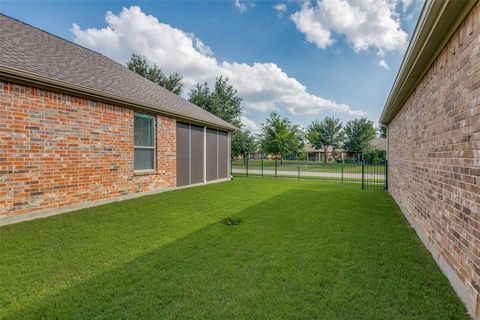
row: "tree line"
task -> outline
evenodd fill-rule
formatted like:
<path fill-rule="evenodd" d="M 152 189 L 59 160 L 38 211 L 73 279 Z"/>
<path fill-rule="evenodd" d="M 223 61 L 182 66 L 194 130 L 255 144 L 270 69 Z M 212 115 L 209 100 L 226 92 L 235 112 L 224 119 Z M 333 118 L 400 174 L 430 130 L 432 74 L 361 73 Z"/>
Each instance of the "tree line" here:
<path fill-rule="evenodd" d="M 213 88 L 211 89 L 206 82 L 196 85 L 188 94 L 188 100 L 198 106 L 216 115 L 222 119 L 230 123 L 238 128 L 242 128 L 241 123 L 242 99 L 237 96 L 237 91 L 228 83 L 228 79 L 221 76 L 217 77 Z M 184 85 L 182 81 L 183 77 L 177 72 L 167 75 L 155 64 L 150 64 L 145 57 L 134 53 L 127 63 L 127 67 L 131 70 L 172 92 L 178 95 L 182 94 Z"/>
<path fill-rule="evenodd" d="M 378 151 L 372 148 L 370 143 L 377 135 L 373 122 L 365 118 L 361 118 L 348 121 L 345 125 L 338 119 L 331 117 L 326 117 L 321 120 L 313 120 L 305 129 L 293 123 L 288 118 L 283 118 L 276 112 L 272 112 L 262 125 L 260 133 L 256 136 L 253 135 L 246 130 L 242 130 L 237 134 L 235 143 L 232 142 L 232 155 L 237 156 L 247 157 L 250 152 L 259 152 L 270 155 L 281 162 L 286 157 L 304 152 L 306 143 L 309 143 L 313 148 L 323 150 L 323 160 L 326 164 L 328 153 L 337 150 L 343 150 L 355 154 L 358 162 L 361 154 L 365 160 L 378 161 L 384 159 L 384 153 Z"/>
<path fill-rule="evenodd" d="M 237 127 L 238 129 L 232 136 L 232 157 L 242 156 L 244 160 L 252 152 L 258 152 L 272 156 L 282 162 L 285 157 L 293 154 L 297 154 L 303 151 L 307 142 L 316 149 L 323 149 L 325 164 L 327 160 L 327 154 L 329 150 L 336 150 L 340 149 L 355 154 L 358 160 L 361 154 L 365 157 L 382 158 L 382 153 L 372 149 L 369 144 L 378 134 L 372 121 L 362 118 L 349 121 L 344 125 L 340 120 L 332 117 L 326 117 L 321 120 L 314 120 L 305 129 L 291 122 L 288 118 L 282 117 L 276 112 L 272 112 L 261 126 L 260 134 L 254 135 L 243 127 L 241 123 L 242 100 L 237 94 L 237 90 L 228 83 L 228 79 L 221 76 L 216 78 L 213 88 L 210 88 L 206 82 L 197 84 L 188 94 L 188 100 L 200 107 L 214 114 Z M 178 95 L 182 93 L 184 86 L 182 82 L 183 78 L 178 72 L 167 75 L 156 65 L 148 63 L 145 57 L 134 53 L 126 65 L 131 70 L 152 81 Z M 385 128 L 379 127 L 379 134 L 382 138 L 386 135 Z"/>

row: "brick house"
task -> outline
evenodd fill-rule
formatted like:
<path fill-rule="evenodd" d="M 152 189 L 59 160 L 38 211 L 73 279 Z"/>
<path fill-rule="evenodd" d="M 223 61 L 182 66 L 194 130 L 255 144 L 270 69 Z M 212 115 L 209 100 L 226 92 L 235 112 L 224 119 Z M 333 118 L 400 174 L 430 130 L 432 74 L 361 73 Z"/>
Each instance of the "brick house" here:
<path fill-rule="evenodd" d="M 388 189 L 419 236 L 430 251 L 475 320 L 480 318 L 480 4 L 476 1 L 429 1 L 425 4 L 408 49 L 383 111 L 380 121 L 388 126 L 387 156 L 389 161 Z"/>
<path fill-rule="evenodd" d="M 102 55 L 6 16 L 0 16 L 0 224 L 19 217 L 28 218 L 53 214 L 76 208 L 179 187 L 229 179 L 230 165 L 230 132 L 236 128 L 226 122 Z"/>

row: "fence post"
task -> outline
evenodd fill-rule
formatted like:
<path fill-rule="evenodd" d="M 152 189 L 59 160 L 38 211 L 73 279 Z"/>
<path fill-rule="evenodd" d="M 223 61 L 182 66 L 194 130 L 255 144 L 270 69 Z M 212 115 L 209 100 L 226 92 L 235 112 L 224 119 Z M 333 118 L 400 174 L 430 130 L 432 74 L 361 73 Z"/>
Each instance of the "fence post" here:
<path fill-rule="evenodd" d="M 342 160 L 341 171 L 341 181 L 343 184 L 344 180 L 344 165 Z"/>
<path fill-rule="evenodd" d="M 366 189 L 365 188 L 365 162 L 366 161 L 362 160 L 362 190 Z"/>
<path fill-rule="evenodd" d="M 246 166 L 246 177 L 248 177 L 248 173 L 249 163 L 249 156 L 247 157 Z"/>
<path fill-rule="evenodd" d="M 388 161 L 389 160 L 385 159 L 385 167 L 384 171 L 385 179 L 385 190 L 388 190 Z"/>
<path fill-rule="evenodd" d="M 298 152 L 297 154 L 297 172 L 298 180 L 300 180 L 300 160 Z"/>
<path fill-rule="evenodd" d="M 262 155 L 261 157 L 261 176 L 263 179 L 264 175 L 264 160 Z"/>

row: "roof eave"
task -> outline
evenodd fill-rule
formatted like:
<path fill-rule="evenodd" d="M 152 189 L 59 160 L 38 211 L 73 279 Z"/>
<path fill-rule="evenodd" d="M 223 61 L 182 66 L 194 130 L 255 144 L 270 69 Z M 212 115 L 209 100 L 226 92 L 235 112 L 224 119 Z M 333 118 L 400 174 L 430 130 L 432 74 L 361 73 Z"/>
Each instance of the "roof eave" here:
<path fill-rule="evenodd" d="M 175 113 L 157 106 L 148 105 L 134 100 L 110 94 L 97 90 L 81 86 L 67 82 L 49 78 L 29 72 L 6 66 L 0 64 L 0 80 L 30 85 L 44 89 L 58 91 L 111 104 L 146 112 L 168 116 L 194 124 L 204 125 L 212 128 L 233 131 L 238 129 L 232 125 L 221 125 L 216 123 L 204 121 L 181 113 Z"/>
<path fill-rule="evenodd" d="M 415 29 L 411 40 L 398 72 L 393 86 L 389 94 L 380 119 L 380 123 L 388 125 L 393 119 L 429 68 L 436 59 L 446 44 L 465 17 L 475 5 L 477 1 L 438 0 L 436 1 L 428 0 L 425 3 Z"/>

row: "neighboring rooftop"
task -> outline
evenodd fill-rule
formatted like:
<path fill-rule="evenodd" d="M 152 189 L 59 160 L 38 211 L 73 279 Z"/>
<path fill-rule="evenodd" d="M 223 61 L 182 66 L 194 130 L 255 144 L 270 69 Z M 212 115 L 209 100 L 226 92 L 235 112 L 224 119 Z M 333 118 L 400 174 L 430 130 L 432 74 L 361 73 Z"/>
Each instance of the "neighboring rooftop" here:
<path fill-rule="evenodd" d="M 29 83 L 45 86 L 104 100 L 114 104 L 157 112 L 196 123 L 208 125 L 224 129 L 235 130 L 234 126 L 177 95 L 137 74 L 120 64 L 98 53 L 4 15 L 0 13 L 0 79 L 13 79 Z"/>
<path fill-rule="evenodd" d="M 306 143 L 303 151 L 309 153 L 313 153 L 318 152 L 323 153 L 324 151 L 324 149 L 322 148 L 316 148 L 309 143 Z M 328 147 L 328 152 L 332 152 L 333 150 L 333 148 L 332 147 Z"/>
<path fill-rule="evenodd" d="M 374 138 L 370 143 L 371 146 L 377 149 L 382 150 L 386 150 L 387 146 L 387 139 L 385 138 Z"/>

